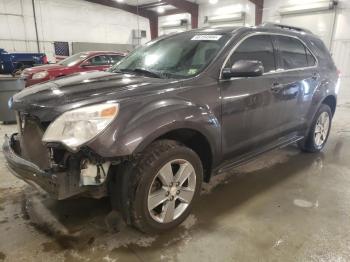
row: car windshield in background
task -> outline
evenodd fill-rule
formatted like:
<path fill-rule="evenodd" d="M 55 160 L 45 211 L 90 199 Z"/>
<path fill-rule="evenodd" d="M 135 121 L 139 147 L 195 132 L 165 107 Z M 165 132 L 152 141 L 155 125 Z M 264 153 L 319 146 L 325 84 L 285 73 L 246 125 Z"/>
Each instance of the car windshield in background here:
<path fill-rule="evenodd" d="M 65 66 L 73 66 L 79 63 L 88 57 L 88 54 L 84 53 L 80 53 L 73 55 L 59 62 L 58 64 Z"/>
<path fill-rule="evenodd" d="M 206 35 L 202 34 L 186 34 L 176 35 L 160 40 L 151 42 L 137 49 L 127 57 L 125 58 L 110 69 L 111 72 L 123 72 L 143 74 L 151 77 L 170 78 L 186 78 L 195 76 L 205 69 L 205 68 L 222 48 L 228 40 L 229 36 L 225 34 L 210 34 Z"/>

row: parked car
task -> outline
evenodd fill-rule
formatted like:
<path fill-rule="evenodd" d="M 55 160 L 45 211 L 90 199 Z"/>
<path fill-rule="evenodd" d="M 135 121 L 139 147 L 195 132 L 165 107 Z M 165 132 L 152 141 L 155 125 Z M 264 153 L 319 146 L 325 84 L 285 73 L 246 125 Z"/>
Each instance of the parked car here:
<path fill-rule="evenodd" d="M 48 63 L 46 55 L 43 53 L 9 53 L 3 49 L 0 48 L 0 74 L 10 74 L 14 75 L 17 71 L 24 70 L 22 69 L 32 67 L 35 65 L 46 64 Z"/>
<path fill-rule="evenodd" d="M 198 29 L 161 38 L 139 48 L 106 72 L 93 72 L 71 76 L 26 89 L 13 97 L 11 107 L 17 112 L 19 123 L 18 133 L 6 138 L 3 151 L 9 166 L 19 178 L 39 185 L 59 200 L 80 194 L 96 198 L 109 195 L 113 207 L 119 210 L 127 223 L 145 232 L 158 232 L 170 229 L 181 223 L 189 214 L 194 202 L 199 197 L 202 181 L 209 182 L 211 177 L 270 150 L 297 143 L 304 152 L 319 152 L 325 145 L 330 131 L 332 118 L 336 109 L 339 75 L 330 55 L 322 41 L 310 32 L 298 28 L 269 24 L 255 27 L 212 28 Z"/>
<path fill-rule="evenodd" d="M 26 87 L 43 82 L 65 76 L 75 73 L 82 72 L 97 70 L 105 70 L 121 60 L 125 55 L 124 53 L 117 52 L 97 51 L 92 52 L 81 52 L 71 56 L 63 60 L 56 64 L 50 64 L 26 69 L 22 72 L 21 76 L 26 82 Z"/>

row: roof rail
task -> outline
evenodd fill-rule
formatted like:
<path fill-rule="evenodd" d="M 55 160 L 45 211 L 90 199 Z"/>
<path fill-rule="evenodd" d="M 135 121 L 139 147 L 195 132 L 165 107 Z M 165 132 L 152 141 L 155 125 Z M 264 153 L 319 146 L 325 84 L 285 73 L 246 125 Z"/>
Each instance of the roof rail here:
<path fill-rule="evenodd" d="M 312 32 L 310 30 L 298 27 L 297 27 L 286 25 L 275 23 L 265 23 L 260 26 L 262 27 L 272 28 L 276 28 L 292 30 L 299 32 L 302 32 L 312 34 Z"/>

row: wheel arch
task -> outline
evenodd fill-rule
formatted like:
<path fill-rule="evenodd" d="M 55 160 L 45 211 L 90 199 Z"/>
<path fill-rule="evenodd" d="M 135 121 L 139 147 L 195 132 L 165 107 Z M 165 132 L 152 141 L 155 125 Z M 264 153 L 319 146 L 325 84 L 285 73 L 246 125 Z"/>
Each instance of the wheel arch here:
<path fill-rule="evenodd" d="M 213 161 L 213 150 L 207 137 L 203 134 L 197 130 L 189 128 L 179 128 L 167 132 L 155 138 L 152 142 L 163 139 L 168 139 L 177 141 L 183 144 L 187 147 L 193 150 L 199 157 L 202 163 L 203 169 L 204 175 L 203 173 L 203 178 L 205 182 L 209 182 L 211 174 L 212 167 Z"/>
<path fill-rule="evenodd" d="M 332 116 L 334 116 L 336 108 L 336 97 L 333 95 L 329 95 L 323 99 L 321 104 L 325 104 L 327 105 L 331 108 Z"/>
<path fill-rule="evenodd" d="M 202 163 L 204 172 L 203 176 L 204 182 L 209 182 L 211 175 L 211 171 L 214 164 L 216 160 L 216 149 L 212 139 L 211 139 L 209 134 L 204 133 L 193 125 L 189 125 L 188 123 L 183 125 L 177 125 L 171 129 L 167 128 L 162 129 L 157 132 L 151 134 L 140 143 L 134 151 L 135 154 L 140 153 L 144 150 L 150 145 L 154 142 L 158 140 L 165 139 L 173 140 L 181 143 L 193 150 L 199 157 Z"/>

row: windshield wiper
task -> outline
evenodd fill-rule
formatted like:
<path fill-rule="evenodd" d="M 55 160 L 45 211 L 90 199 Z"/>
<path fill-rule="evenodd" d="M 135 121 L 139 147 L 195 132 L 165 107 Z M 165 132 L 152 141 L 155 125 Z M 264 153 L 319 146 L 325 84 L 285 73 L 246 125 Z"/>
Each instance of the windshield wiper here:
<path fill-rule="evenodd" d="M 138 73 L 150 76 L 150 77 L 161 78 L 162 78 L 161 74 L 141 68 L 135 68 L 133 69 L 120 69 L 120 73 L 121 72 Z"/>

